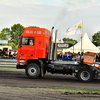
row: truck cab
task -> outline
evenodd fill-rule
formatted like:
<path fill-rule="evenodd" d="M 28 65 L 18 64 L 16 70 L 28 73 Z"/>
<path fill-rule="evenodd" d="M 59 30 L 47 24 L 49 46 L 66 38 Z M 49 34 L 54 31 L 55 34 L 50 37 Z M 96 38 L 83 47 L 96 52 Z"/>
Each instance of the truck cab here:
<path fill-rule="evenodd" d="M 19 42 L 18 51 L 17 60 L 18 58 L 17 63 L 17 68 L 25 68 L 27 62 L 28 64 L 30 61 L 33 62 L 37 60 L 38 61 L 40 59 L 45 59 L 43 60 L 47 59 L 49 50 L 49 46 L 50 38 L 51 34 L 50 31 L 44 28 L 27 27 L 26 27 L 23 33 L 21 34 Z"/>

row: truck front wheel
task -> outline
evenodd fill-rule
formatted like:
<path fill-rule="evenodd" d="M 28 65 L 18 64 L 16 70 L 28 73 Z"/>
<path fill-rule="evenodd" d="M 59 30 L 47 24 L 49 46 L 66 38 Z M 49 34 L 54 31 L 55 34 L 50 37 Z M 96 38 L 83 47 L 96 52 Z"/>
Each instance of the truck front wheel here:
<path fill-rule="evenodd" d="M 39 77 L 40 73 L 40 67 L 36 64 L 32 63 L 27 66 L 25 71 L 27 76 L 30 78 L 35 78 Z"/>
<path fill-rule="evenodd" d="M 93 71 L 90 69 L 81 69 L 78 73 L 78 79 L 79 81 L 88 82 L 92 80 L 93 78 Z"/>

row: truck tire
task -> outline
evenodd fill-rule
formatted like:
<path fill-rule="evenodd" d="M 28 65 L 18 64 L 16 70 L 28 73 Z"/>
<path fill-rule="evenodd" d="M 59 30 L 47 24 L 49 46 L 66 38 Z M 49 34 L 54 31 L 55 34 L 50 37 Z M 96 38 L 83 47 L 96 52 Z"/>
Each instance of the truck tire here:
<path fill-rule="evenodd" d="M 36 64 L 32 63 L 27 66 L 25 71 L 27 76 L 30 78 L 36 78 L 40 76 L 40 67 Z"/>
<path fill-rule="evenodd" d="M 92 69 L 82 69 L 78 72 L 77 76 L 78 74 L 78 79 L 79 81 L 88 82 L 92 80 L 94 75 L 93 76 L 93 72 Z"/>

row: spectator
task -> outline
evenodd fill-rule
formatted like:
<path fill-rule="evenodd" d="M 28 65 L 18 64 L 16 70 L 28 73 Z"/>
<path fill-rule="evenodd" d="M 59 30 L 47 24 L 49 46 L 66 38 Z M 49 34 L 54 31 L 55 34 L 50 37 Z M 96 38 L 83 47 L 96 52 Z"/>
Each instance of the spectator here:
<path fill-rule="evenodd" d="M 59 59 L 57 60 L 62 60 L 62 54 L 60 53 L 57 58 Z"/>
<path fill-rule="evenodd" d="M 68 59 L 68 57 L 70 52 L 65 52 L 67 56 Z"/>
<path fill-rule="evenodd" d="M 9 58 L 8 52 L 6 50 L 5 53 L 3 56 L 5 58 Z"/>
<path fill-rule="evenodd" d="M 78 52 L 79 60 L 81 60 L 81 56 L 80 52 Z"/>
<path fill-rule="evenodd" d="M 78 52 L 79 57 L 80 56 L 80 52 Z"/>
<path fill-rule="evenodd" d="M 64 56 L 63 54 L 63 60 L 67 60 L 68 58 L 66 54 L 66 52 Z"/>
<path fill-rule="evenodd" d="M 0 51 L 0 57 L 2 53 L 2 52 L 1 48 Z"/>
<path fill-rule="evenodd" d="M 14 50 L 12 50 L 11 53 L 12 56 L 14 54 Z"/>
<path fill-rule="evenodd" d="M 80 58 L 82 60 L 84 59 L 84 55 L 83 57 L 84 53 L 82 51 Z"/>
<path fill-rule="evenodd" d="M 3 49 L 2 54 L 5 55 L 5 51 L 6 53 L 5 49 Z"/>
<path fill-rule="evenodd" d="M 9 56 L 10 60 L 12 57 L 12 52 L 11 54 L 12 50 L 10 48 L 9 52 Z"/>
<path fill-rule="evenodd" d="M 57 60 L 59 56 L 59 53 L 57 53 Z"/>
<path fill-rule="evenodd" d="M 76 59 L 75 55 L 73 55 L 72 60 L 72 61 L 76 61 Z"/>
<path fill-rule="evenodd" d="M 80 59 L 80 57 L 77 53 L 76 57 L 76 61 L 79 61 Z"/>
<path fill-rule="evenodd" d="M 13 55 L 13 59 L 17 59 L 17 55 L 16 50 Z"/>
<path fill-rule="evenodd" d="M 3 53 L 1 49 L 0 50 L 0 58 L 4 57 L 3 56 Z"/>
<path fill-rule="evenodd" d="M 68 57 L 68 60 L 72 61 L 72 54 L 70 53 Z"/>

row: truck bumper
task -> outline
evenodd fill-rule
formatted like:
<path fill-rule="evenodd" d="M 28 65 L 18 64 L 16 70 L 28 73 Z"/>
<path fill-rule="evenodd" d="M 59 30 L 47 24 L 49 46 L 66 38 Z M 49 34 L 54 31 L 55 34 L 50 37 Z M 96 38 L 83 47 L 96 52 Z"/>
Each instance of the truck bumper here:
<path fill-rule="evenodd" d="M 24 65 L 16 65 L 16 68 L 19 69 L 25 69 L 26 66 Z"/>

